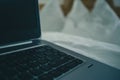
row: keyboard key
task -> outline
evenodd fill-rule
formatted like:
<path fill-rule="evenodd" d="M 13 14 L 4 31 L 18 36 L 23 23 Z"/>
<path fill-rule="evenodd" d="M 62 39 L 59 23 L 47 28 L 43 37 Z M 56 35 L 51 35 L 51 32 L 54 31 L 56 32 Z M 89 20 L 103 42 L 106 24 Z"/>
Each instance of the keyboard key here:
<path fill-rule="evenodd" d="M 34 75 L 34 76 L 38 76 L 44 73 L 44 71 L 43 70 L 36 67 L 37 68 L 32 68 L 30 69 L 30 73 Z"/>
<path fill-rule="evenodd" d="M 48 64 L 45 64 L 39 67 L 46 72 L 52 69 L 53 67 Z"/>
<path fill-rule="evenodd" d="M 27 71 L 23 73 L 19 75 L 18 74 L 18 79 L 21 80 L 33 80 L 34 78 L 35 77 L 31 74 L 29 73 L 31 72 Z"/>
<path fill-rule="evenodd" d="M 40 76 L 39 75 L 39 80 L 53 80 L 54 79 L 53 75 L 52 75 L 48 73 L 44 74 Z"/>

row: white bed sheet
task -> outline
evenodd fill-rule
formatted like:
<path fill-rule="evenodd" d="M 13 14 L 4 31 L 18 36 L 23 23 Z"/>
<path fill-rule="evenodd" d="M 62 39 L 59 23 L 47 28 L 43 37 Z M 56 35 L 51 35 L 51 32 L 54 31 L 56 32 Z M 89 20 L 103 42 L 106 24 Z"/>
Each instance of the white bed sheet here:
<path fill-rule="evenodd" d="M 43 33 L 42 39 L 52 42 L 58 45 L 62 46 L 66 48 L 74 51 L 78 53 L 94 59 L 101 62 L 116 68 L 120 69 L 120 46 L 108 43 L 98 41 L 86 38 L 75 36 L 63 33 L 57 32 L 45 32 L 47 33 Z"/>

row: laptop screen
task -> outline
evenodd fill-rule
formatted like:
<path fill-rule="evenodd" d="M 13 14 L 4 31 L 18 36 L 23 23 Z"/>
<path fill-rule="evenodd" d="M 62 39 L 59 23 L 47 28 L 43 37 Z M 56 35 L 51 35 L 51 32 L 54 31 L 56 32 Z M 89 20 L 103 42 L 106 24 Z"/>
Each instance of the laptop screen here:
<path fill-rule="evenodd" d="M 18 42 L 26 41 L 29 40 L 40 37 L 41 33 L 40 35 L 40 26 L 39 15 L 38 4 L 38 0 L 0 0 L 0 46 L 2 45 L 6 45 Z"/>

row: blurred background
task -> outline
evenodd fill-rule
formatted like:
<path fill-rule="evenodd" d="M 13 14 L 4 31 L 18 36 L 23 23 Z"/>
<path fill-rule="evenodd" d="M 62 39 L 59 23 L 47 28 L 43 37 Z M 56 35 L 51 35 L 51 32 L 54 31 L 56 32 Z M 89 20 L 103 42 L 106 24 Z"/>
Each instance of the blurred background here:
<path fill-rule="evenodd" d="M 79 37 L 90 39 L 103 42 L 120 45 L 120 35 L 119 37 L 120 31 L 120 0 L 39 0 L 40 17 L 41 23 L 41 27 L 44 39 L 48 39 L 52 37 L 50 36 L 57 36 L 59 32 L 59 34 L 66 34 Z"/>
<path fill-rule="evenodd" d="M 67 15 L 70 11 L 72 7 L 75 0 L 58 0 L 59 3 L 62 10 L 65 15 Z M 116 13 L 120 18 L 120 1 L 118 0 L 106 0 L 109 5 Z M 96 0 L 80 0 L 84 2 L 82 3 L 87 6 L 86 7 L 90 10 L 93 8 Z M 40 10 L 51 0 L 39 0 L 39 4 Z M 54 4 L 54 1 L 53 2 Z"/>
<path fill-rule="evenodd" d="M 72 50 L 76 52 L 95 59 L 96 60 L 100 61 L 113 66 L 119 68 L 120 64 L 120 19 L 120 0 L 39 0 L 40 17 L 41 23 L 42 35 L 42 39 L 52 42 L 56 44 L 64 47 L 68 49 Z"/>

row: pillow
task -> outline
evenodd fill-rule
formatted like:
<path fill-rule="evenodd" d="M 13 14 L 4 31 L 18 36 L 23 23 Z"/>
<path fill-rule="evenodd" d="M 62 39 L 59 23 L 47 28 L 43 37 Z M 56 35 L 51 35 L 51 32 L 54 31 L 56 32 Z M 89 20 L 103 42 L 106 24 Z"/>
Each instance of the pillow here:
<path fill-rule="evenodd" d="M 41 24 L 41 28 L 42 32 L 50 32 L 55 31 L 56 32 L 57 31 L 58 32 L 62 30 L 64 26 L 64 21 L 65 19 L 62 11 L 60 7 L 60 5 L 58 1 L 58 0 L 49 0 L 49 1 L 44 7 L 40 13 Z"/>
<path fill-rule="evenodd" d="M 93 21 L 91 23 L 93 22 L 92 26 L 93 25 L 96 29 L 97 27 L 96 34 L 98 34 L 94 37 L 98 37 L 99 40 L 103 40 L 103 41 L 107 40 L 109 36 L 111 36 L 112 33 L 116 27 L 116 24 L 120 23 L 119 22 L 119 18 L 116 14 L 111 8 L 105 0 L 97 0 L 95 7 L 93 11 L 94 12 L 92 12 L 90 17 L 93 19 L 89 21 Z"/>
<path fill-rule="evenodd" d="M 111 35 L 115 28 L 117 23 L 119 22 L 119 18 L 118 17 L 110 7 L 105 0 L 97 0 L 96 4 L 92 12 L 89 12 L 85 7 L 81 1 L 82 0 L 75 0 L 73 8 L 71 12 L 68 16 L 66 21 L 65 24 L 63 31 L 65 33 L 76 35 L 80 36 L 81 37 L 85 37 L 101 41 L 108 41 L 108 39 Z"/>
<path fill-rule="evenodd" d="M 113 0 L 113 3 L 115 7 L 120 7 L 120 0 Z"/>
<path fill-rule="evenodd" d="M 87 35 L 83 33 L 85 32 L 81 31 L 82 28 L 86 28 L 87 24 L 86 25 L 85 19 L 88 15 L 89 13 L 85 6 L 82 4 L 81 0 L 74 0 L 74 2 L 72 10 L 67 17 L 66 22 L 65 20 L 65 25 L 63 31 L 65 33 L 76 35 L 80 36 L 84 36 Z M 82 24 L 80 25 L 82 26 L 80 30 L 78 28 L 78 24 Z"/>

